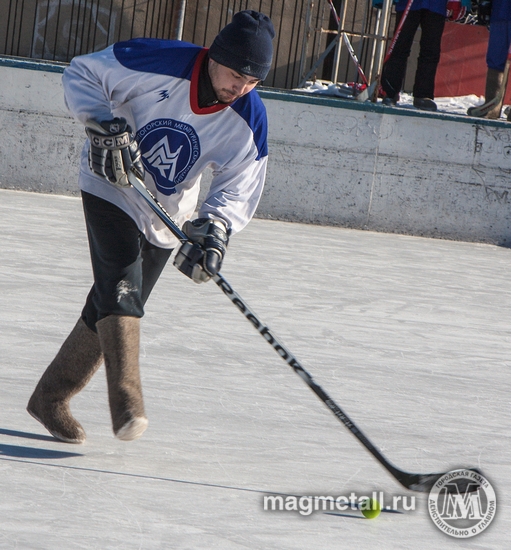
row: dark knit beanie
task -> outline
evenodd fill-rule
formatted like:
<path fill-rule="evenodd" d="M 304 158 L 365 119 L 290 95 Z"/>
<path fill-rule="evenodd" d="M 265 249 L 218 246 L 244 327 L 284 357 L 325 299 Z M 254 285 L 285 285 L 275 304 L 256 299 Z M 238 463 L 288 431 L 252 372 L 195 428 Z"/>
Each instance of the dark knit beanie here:
<path fill-rule="evenodd" d="M 272 40 L 275 35 L 274 27 L 269 17 L 259 12 L 251 10 L 246 10 L 235 14 L 231 23 L 224 27 L 217 36 L 209 50 L 209 55 L 211 59 L 238 72 L 261 80 L 265 79 L 271 67 L 273 50 Z"/>

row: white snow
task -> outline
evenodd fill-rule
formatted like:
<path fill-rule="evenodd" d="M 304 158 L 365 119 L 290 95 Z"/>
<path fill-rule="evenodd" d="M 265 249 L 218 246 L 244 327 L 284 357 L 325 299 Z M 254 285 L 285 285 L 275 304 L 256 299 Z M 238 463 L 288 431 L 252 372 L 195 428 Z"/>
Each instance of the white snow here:
<path fill-rule="evenodd" d="M 455 97 L 443 97 L 435 98 L 438 108 L 438 113 L 443 113 L 459 115 L 466 115 L 469 107 L 481 105 L 484 103 L 484 96 L 478 96 L 474 94 Z M 346 98 L 352 89 L 346 84 L 336 84 L 332 82 L 321 80 L 314 81 L 307 82 L 304 87 L 295 89 L 297 91 L 313 94 Z M 418 110 L 413 105 L 413 95 L 401 92 L 397 107 L 401 108 Z M 510 106 L 504 105 L 502 111 L 501 119 L 506 121 L 507 111 Z M 381 103 L 382 99 L 378 99 L 378 103 Z"/>

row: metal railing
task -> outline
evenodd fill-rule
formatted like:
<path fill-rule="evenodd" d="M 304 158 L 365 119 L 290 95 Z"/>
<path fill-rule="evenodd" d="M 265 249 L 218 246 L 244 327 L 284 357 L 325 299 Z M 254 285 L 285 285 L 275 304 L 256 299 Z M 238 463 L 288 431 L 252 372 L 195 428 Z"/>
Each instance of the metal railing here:
<path fill-rule="evenodd" d="M 371 71 L 375 60 L 374 36 L 377 31 L 378 11 L 371 7 L 371 0 L 322 0 L 321 0 L 0 0 L 0 55 L 65 62 L 69 61 L 75 56 L 103 49 L 107 45 L 134 37 L 146 37 L 180 39 L 208 47 L 220 29 L 228 23 L 236 12 L 245 9 L 253 9 L 264 12 L 272 18 L 276 31 L 274 64 L 265 82 L 266 86 L 291 89 L 298 86 L 305 74 L 313 69 L 314 77 L 344 81 L 356 79 L 356 70 L 345 51 L 339 49 L 328 54 L 318 63 L 319 59 L 338 32 L 329 4 L 333 5 L 338 13 L 344 13 L 343 31 L 350 37 L 364 70 Z"/>
<path fill-rule="evenodd" d="M 389 37 L 389 30 L 392 17 L 392 0 L 382 0 L 382 9 L 373 9 L 371 0 L 361 1 L 321 0 L 323 12 L 318 24 L 314 25 L 311 21 L 312 10 L 317 0 L 308 0 L 307 28 L 303 45 L 301 72 L 302 77 L 301 86 L 309 79 L 317 77 L 334 82 L 361 81 L 367 83 L 375 80 L 381 71 L 384 55 Z M 321 40 L 326 40 L 326 48 L 321 52 Z M 312 55 L 308 57 L 308 50 L 311 45 L 313 49 Z M 309 69 L 305 70 L 308 63 Z"/>

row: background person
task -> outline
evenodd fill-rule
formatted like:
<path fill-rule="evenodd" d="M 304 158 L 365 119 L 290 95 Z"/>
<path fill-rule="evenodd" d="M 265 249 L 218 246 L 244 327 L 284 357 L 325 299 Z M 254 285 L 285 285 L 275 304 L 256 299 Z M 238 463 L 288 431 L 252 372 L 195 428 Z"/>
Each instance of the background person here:
<path fill-rule="evenodd" d="M 417 31 L 421 27 L 420 49 L 415 76 L 413 90 L 413 105 L 417 108 L 430 111 L 437 111 L 437 106 L 434 100 L 435 79 L 441 53 L 441 41 L 447 14 L 447 0 L 413 0 L 410 9 L 405 16 L 408 0 L 398 0 L 395 7 L 396 13 L 395 35 L 403 16 L 405 18 L 402 27 L 395 41 L 391 55 L 384 65 L 382 71 L 381 86 L 385 94 L 383 102 L 388 105 L 394 105 L 398 103 L 414 38 Z M 464 13 L 462 2 L 450 2 L 450 18 L 454 20 L 462 17 Z"/>
<path fill-rule="evenodd" d="M 487 69 L 485 92 L 485 105 L 499 96 L 501 98 L 489 112 L 481 115 L 477 115 L 478 107 L 469 108 L 467 114 L 471 116 L 483 116 L 489 119 L 496 119 L 500 118 L 502 107 L 507 86 L 510 62 L 509 58 L 511 46 L 511 0 L 506 0 L 479 1 L 479 22 L 484 23 L 489 22 L 489 38 L 486 57 Z M 511 110 L 507 118 L 511 122 Z"/>

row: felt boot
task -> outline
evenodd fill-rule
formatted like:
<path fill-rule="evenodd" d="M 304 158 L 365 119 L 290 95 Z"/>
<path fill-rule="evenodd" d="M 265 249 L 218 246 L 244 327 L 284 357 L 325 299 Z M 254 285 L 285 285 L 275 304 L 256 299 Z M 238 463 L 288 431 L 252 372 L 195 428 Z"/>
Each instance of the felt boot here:
<path fill-rule="evenodd" d="M 485 104 L 479 107 L 470 107 L 466 113 L 470 116 L 477 116 L 492 119 L 496 119 L 500 118 L 501 111 L 508 79 L 510 63 L 508 61 L 504 71 L 498 71 L 494 69 L 488 68 L 487 72 L 485 94 Z M 496 97 L 501 94 L 501 99 L 491 110 L 487 111 L 486 105 L 496 98 Z"/>
<path fill-rule="evenodd" d="M 487 69 L 487 74 L 485 96 L 485 103 L 495 98 L 498 94 L 502 93 L 502 99 L 485 117 L 489 119 L 496 119 L 500 118 L 508 78 L 509 70 L 509 62 L 508 62 L 504 71 L 502 72 L 492 69 Z"/>
<path fill-rule="evenodd" d="M 96 333 L 89 329 L 80 318 L 74 328 L 65 341 L 54 359 L 43 374 L 30 399 L 26 410 L 47 429 L 53 436 L 62 441 L 70 443 L 83 443 L 86 437 L 85 432 L 79 422 L 72 416 L 69 406 L 69 402 L 72 397 L 85 387 L 102 363 L 102 355 L 98 337 Z"/>
<path fill-rule="evenodd" d="M 148 424 L 145 414 L 139 368 L 140 319 L 135 317 L 111 315 L 99 321 L 96 325 L 105 360 L 109 400 L 113 430 L 117 438 L 127 441 L 139 438 L 145 430 Z"/>

